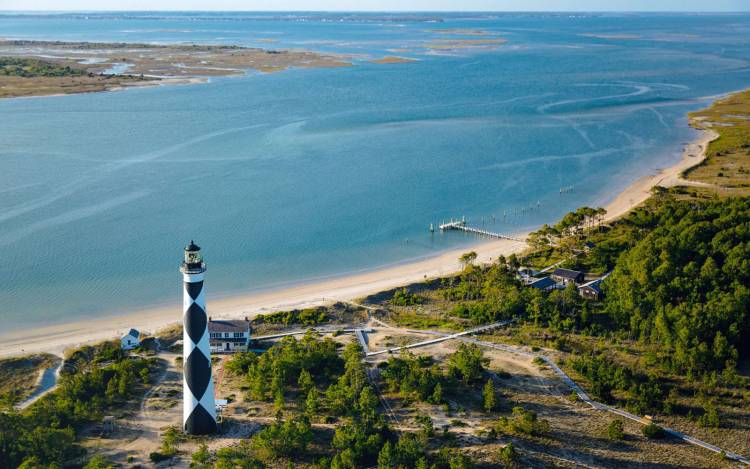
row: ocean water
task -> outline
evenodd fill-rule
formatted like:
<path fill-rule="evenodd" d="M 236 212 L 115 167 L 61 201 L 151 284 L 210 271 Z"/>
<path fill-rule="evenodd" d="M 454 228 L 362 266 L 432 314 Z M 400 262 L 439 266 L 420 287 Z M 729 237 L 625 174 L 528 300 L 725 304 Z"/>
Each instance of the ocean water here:
<path fill-rule="evenodd" d="M 135 89 L 119 92 L 0 101 L 0 320 L 6 329 L 124 313 L 152 305 L 180 302 L 181 280 L 178 268 L 184 244 L 192 238 L 203 247 L 208 266 L 208 294 L 215 296 L 266 289 L 405 262 L 476 242 L 476 237 L 428 232 L 428 224 L 466 215 L 470 223 L 509 234 L 538 226 L 582 205 L 602 205 L 634 180 L 678 161 L 683 145 L 696 135 L 686 124 L 686 112 L 704 107 L 714 96 L 750 86 L 750 15 L 357 14 L 130 13 L 126 14 L 0 15 L 0 37 L 86 41 L 229 43 L 270 48 L 296 48 L 355 55 L 355 67 L 331 69 L 295 69 L 269 75 L 250 71 L 246 77 L 212 79 L 208 84 Z M 433 50 L 424 46 L 442 37 L 469 38 L 433 32 L 434 29 L 480 29 L 509 41 L 495 50 Z M 384 65 L 367 61 L 387 55 L 411 57 L 416 62 Z"/>

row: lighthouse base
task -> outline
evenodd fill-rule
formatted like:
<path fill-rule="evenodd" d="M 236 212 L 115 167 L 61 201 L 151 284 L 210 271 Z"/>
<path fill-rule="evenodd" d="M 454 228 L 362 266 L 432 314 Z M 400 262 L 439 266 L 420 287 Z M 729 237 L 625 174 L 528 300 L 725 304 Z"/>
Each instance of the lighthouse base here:
<path fill-rule="evenodd" d="M 184 423 L 184 432 L 191 435 L 206 435 L 214 433 L 217 431 L 217 424 L 212 415 L 200 405 L 198 404 Z"/>

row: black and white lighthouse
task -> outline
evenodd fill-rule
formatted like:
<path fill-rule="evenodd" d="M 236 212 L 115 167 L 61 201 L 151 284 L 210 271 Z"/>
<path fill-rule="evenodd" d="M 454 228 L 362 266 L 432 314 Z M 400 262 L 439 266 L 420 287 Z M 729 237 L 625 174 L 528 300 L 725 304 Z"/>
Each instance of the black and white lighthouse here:
<path fill-rule="evenodd" d="M 183 428 L 186 433 L 194 435 L 203 435 L 215 432 L 217 428 L 214 395 L 214 385 L 211 370 L 210 350 L 204 288 L 204 273 L 206 269 L 198 246 L 191 240 L 184 250 L 184 260 L 181 265 L 184 283 L 183 320 L 183 340 L 184 344 L 183 355 L 184 376 L 183 381 Z"/>

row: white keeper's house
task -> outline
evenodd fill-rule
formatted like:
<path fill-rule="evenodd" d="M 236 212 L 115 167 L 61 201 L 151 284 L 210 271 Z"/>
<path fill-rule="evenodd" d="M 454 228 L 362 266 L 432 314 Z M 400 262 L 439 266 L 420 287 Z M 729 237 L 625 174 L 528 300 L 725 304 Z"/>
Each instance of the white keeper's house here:
<path fill-rule="evenodd" d="M 140 335 L 141 335 L 139 331 L 131 328 L 130 330 L 121 337 L 121 348 L 125 350 L 130 350 L 136 348 L 140 345 Z"/>
<path fill-rule="evenodd" d="M 239 320 L 214 319 L 209 316 L 208 327 L 211 353 L 231 353 L 241 351 L 247 351 L 250 338 L 251 329 L 249 319 Z"/>

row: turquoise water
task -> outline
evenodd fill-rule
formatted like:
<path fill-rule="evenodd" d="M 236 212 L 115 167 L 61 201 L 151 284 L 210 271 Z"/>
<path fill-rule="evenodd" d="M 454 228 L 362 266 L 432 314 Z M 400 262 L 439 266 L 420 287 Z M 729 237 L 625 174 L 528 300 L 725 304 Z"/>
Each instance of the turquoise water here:
<path fill-rule="evenodd" d="M 427 225 L 464 214 L 472 223 L 506 233 L 518 232 L 554 220 L 577 206 L 604 204 L 632 181 L 678 160 L 683 144 L 695 136 L 686 125 L 685 114 L 710 102 L 708 97 L 750 86 L 750 16 L 658 15 L 423 15 L 141 14 L 113 15 L 0 16 L 0 37 L 100 41 L 226 43 L 358 54 L 355 67 L 336 69 L 302 69 L 211 80 L 209 84 L 136 89 L 120 92 L 0 101 L 0 318 L 5 329 L 130 311 L 150 305 L 177 302 L 181 291 L 178 267 L 182 246 L 192 237 L 205 249 L 211 296 L 258 290 L 404 262 L 475 242 L 476 238 L 428 233 Z M 440 36 L 429 29 L 481 28 L 509 41 L 497 50 L 430 51 L 423 46 Z M 386 55 L 409 56 L 418 62 L 388 65 L 371 64 L 366 59 Z"/>

